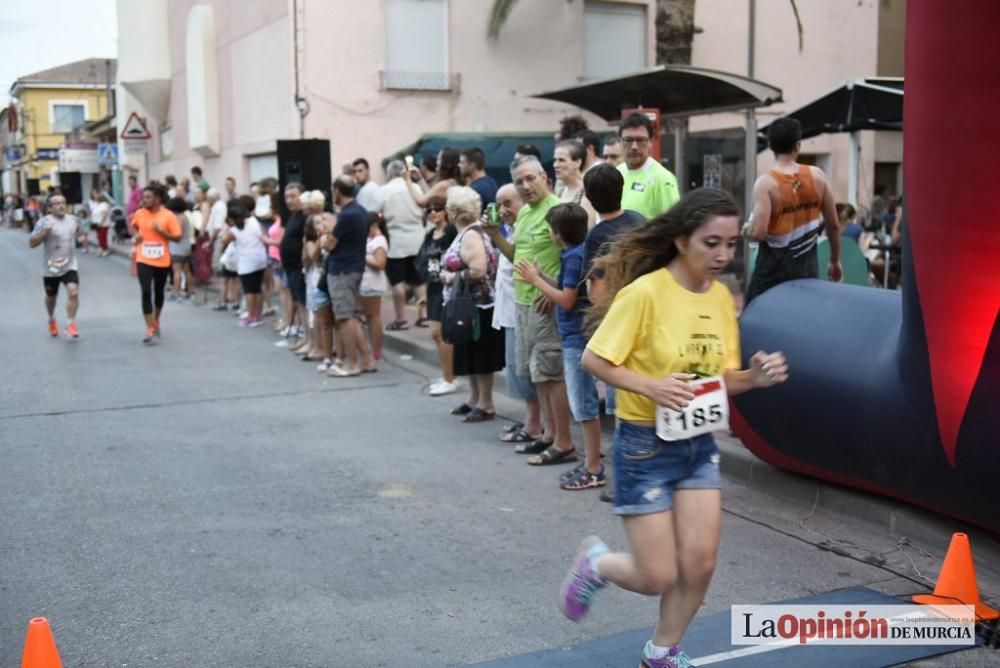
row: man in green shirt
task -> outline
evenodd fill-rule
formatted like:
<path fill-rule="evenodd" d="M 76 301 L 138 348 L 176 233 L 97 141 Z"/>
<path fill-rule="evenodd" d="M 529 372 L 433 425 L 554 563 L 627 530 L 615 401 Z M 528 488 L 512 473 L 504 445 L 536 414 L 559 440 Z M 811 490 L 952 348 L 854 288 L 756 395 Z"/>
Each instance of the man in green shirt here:
<path fill-rule="evenodd" d="M 533 443 L 517 447 L 516 452 L 534 454 L 528 464 L 541 465 L 574 461 L 576 456 L 570 433 L 569 407 L 563 373 L 562 348 L 551 303 L 535 287 L 519 278 L 515 272 L 514 281 L 516 316 L 516 360 L 507 360 L 507 364 L 516 364 L 518 374 L 528 376 L 537 389 L 546 427 L 544 436 Z M 515 266 L 521 262 L 535 263 L 546 276 L 559 275 L 561 250 L 552 239 L 545 217 L 548 211 L 561 202 L 550 190 L 546 174 L 539 160 L 531 155 L 515 159 L 511 166 L 512 180 L 524 203 L 517 216 L 513 238 L 510 242 L 502 236 L 500 227 L 488 225 L 485 228 L 494 244 Z"/>
<path fill-rule="evenodd" d="M 677 182 L 674 175 L 649 155 L 654 132 L 653 123 L 642 113 L 633 113 L 624 120 L 619 130 L 619 135 L 625 154 L 624 162 L 618 166 L 625 180 L 622 201 L 622 209 L 636 211 L 649 220 L 665 212 L 679 200 L 680 196 Z"/>

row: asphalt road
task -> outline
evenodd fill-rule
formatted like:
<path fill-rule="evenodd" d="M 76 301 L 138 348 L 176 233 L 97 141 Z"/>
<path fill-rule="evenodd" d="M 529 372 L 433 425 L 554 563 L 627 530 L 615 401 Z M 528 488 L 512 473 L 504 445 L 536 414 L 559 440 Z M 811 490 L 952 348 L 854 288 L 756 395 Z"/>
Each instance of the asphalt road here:
<path fill-rule="evenodd" d="M 657 602 L 610 589 L 581 625 L 565 621 L 556 609 L 557 588 L 580 537 L 592 531 L 624 546 L 621 527 L 595 493 L 561 493 L 554 480 L 563 469 L 529 467 L 495 438 L 501 424 L 462 425 L 446 413 L 458 399 L 426 397 L 429 369 L 390 355 L 378 374 L 329 381 L 273 344 L 270 329 L 240 330 L 232 317 L 199 306 L 167 304 L 161 345 L 144 348 L 138 287 L 121 258 L 81 257 L 80 341 L 48 338 L 42 302 L 41 250 L 29 251 L 24 233 L 0 228 L 0 666 L 18 665 L 29 618 L 50 618 L 65 666 L 442 666 L 468 663 L 577 643 L 614 632 L 651 626 Z M 704 606 L 704 613 L 726 610 L 730 604 L 772 601 L 861 584 L 912 592 L 916 586 L 870 564 L 814 547 L 796 536 L 727 513 L 717 573 Z M 781 504 L 725 490 L 758 520 L 780 516 Z M 845 529 L 831 518 L 829 531 Z"/>

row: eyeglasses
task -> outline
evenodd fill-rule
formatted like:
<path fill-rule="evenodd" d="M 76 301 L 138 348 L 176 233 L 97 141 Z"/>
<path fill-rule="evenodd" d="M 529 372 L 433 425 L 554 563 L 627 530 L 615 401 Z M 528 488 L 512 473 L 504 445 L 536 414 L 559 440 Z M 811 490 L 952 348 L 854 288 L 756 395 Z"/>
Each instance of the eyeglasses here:
<path fill-rule="evenodd" d="M 445 206 L 433 205 L 435 206 L 431 206 L 427 207 L 426 211 L 429 213 L 436 212 L 440 212 L 445 210 Z"/>
<path fill-rule="evenodd" d="M 640 145 L 640 146 L 649 143 L 650 139 L 647 137 L 621 137 L 620 141 L 622 144 L 627 145 L 631 144 Z"/>

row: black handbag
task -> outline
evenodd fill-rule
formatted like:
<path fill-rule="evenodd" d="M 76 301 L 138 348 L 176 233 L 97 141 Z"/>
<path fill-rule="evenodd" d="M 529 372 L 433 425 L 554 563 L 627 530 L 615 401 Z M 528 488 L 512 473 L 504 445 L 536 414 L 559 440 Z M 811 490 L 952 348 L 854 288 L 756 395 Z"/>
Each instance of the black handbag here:
<path fill-rule="evenodd" d="M 478 310 L 469 290 L 468 284 L 465 278 L 465 271 L 455 276 L 455 285 L 450 297 L 443 307 L 442 326 L 442 336 L 445 341 L 453 345 L 463 345 L 471 343 L 477 339 L 478 319 Z"/>

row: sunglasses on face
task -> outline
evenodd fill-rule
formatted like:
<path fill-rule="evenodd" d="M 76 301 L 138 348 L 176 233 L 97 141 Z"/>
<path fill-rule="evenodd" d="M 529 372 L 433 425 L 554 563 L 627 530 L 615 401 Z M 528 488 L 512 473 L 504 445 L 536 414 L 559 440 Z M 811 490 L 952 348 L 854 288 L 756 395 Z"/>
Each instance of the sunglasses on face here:
<path fill-rule="evenodd" d="M 445 210 L 445 206 L 440 206 L 434 205 L 436 206 L 431 206 L 427 208 L 427 212 L 430 213 L 436 212 L 440 212 Z"/>

